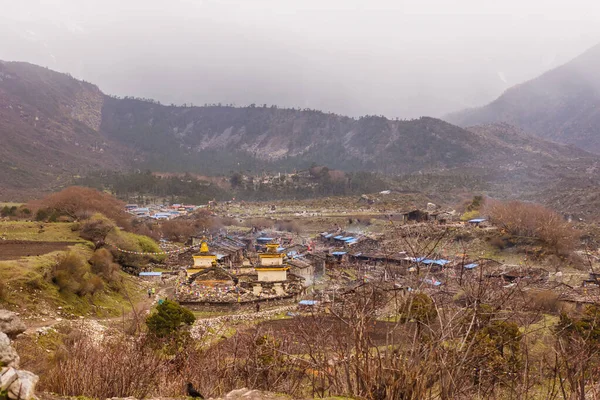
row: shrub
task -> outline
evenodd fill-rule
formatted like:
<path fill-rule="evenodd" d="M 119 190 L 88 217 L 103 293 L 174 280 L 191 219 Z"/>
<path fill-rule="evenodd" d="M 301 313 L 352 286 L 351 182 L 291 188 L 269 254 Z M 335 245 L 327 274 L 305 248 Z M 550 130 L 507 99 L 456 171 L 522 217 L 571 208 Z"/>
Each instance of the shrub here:
<path fill-rule="evenodd" d="M 100 215 L 96 215 L 93 219 L 91 219 L 82 225 L 80 233 L 80 237 L 84 239 L 89 240 L 95 243 L 102 243 L 110 231 L 115 228 L 115 224 L 111 221 L 104 217 Z"/>
<path fill-rule="evenodd" d="M 120 266 L 114 262 L 113 257 L 110 251 L 105 248 L 101 248 L 96 250 L 89 261 L 91 268 L 92 272 L 100 276 L 108 282 L 114 282 L 118 280 L 119 276 Z"/>
<path fill-rule="evenodd" d="M 33 201 L 28 204 L 28 208 L 40 210 L 44 209 L 56 212 L 56 217 L 63 215 L 76 219 L 80 217 L 84 219 L 91 213 L 100 213 L 117 222 L 121 226 L 128 226 L 131 217 L 123 208 L 124 204 L 112 196 L 108 194 L 100 192 L 94 189 L 74 186 L 65 189 L 60 192 L 52 194 L 39 201 Z M 44 220 L 44 218 L 38 220 Z"/>
<path fill-rule="evenodd" d="M 6 283 L 2 281 L 0 281 L 0 301 L 6 301 L 8 297 L 8 289 Z"/>
<path fill-rule="evenodd" d="M 480 213 L 479 210 L 470 210 L 472 211 L 467 211 L 461 215 L 461 221 L 467 221 L 476 218 L 480 217 Z"/>
<path fill-rule="evenodd" d="M 133 252 L 162 253 L 157 243 L 148 237 L 123 231 L 118 228 L 114 228 L 106 238 L 106 242 L 121 249 Z M 115 259 L 118 263 L 124 266 L 139 266 L 146 263 L 151 260 L 154 261 L 161 261 L 166 258 L 166 254 L 148 254 L 142 255 L 122 252 L 117 250 L 115 247 L 111 247 L 112 252 Z"/>
<path fill-rule="evenodd" d="M 77 338 L 66 340 L 55 360 L 47 371 L 42 376 L 41 385 L 47 390 L 66 396 L 79 396 L 76 398 L 96 398 L 100 399 L 132 396 L 136 398 L 144 398 L 159 386 L 158 373 L 165 368 L 166 361 L 150 348 L 143 339 L 133 339 L 120 335 L 112 335 L 98 343 L 88 335 L 80 333 Z"/>
<path fill-rule="evenodd" d="M 10 206 L 12 207 L 6 206 L 5 206 L 1 209 L 0 210 L 0 216 L 4 217 L 15 216 L 17 209 L 17 207 L 15 206 Z"/>
<path fill-rule="evenodd" d="M 87 294 L 86 289 L 86 282 L 90 277 L 91 270 L 89 264 L 74 252 L 69 252 L 59 259 L 53 268 L 52 273 L 52 282 L 58 286 L 59 290 L 74 293 L 80 296 Z"/>
<path fill-rule="evenodd" d="M 492 237 L 489 241 L 489 244 L 493 247 L 494 247 L 500 250 L 504 249 L 506 246 L 505 242 L 502 239 L 502 238 L 495 236 L 496 237 Z"/>
<path fill-rule="evenodd" d="M 558 302 L 559 298 L 558 294 L 551 290 L 545 290 L 529 293 L 529 297 L 530 305 L 535 309 L 536 309 L 548 312 L 557 312 L 559 303 Z"/>
<path fill-rule="evenodd" d="M 174 220 L 165 221 L 161 225 L 161 230 L 165 238 L 172 241 L 179 242 L 183 242 L 185 241 L 196 232 L 196 229 L 193 221 L 189 220 L 176 219 Z"/>
<path fill-rule="evenodd" d="M 49 215 L 49 211 L 46 209 L 39 209 L 36 213 L 35 220 L 38 221 L 46 221 Z"/>
<path fill-rule="evenodd" d="M 437 310 L 431 297 L 424 293 L 415 293 L 414 295 L 408 296 L 401 306 L 400 308 L 401 318 L 404 321 L 408 321 L 413 320 L 422 323 L 427 323 L 432 321 L 437 316 Z"/>
<path fill-rule="evenodd" d="M 559 214 L 538 204 L 510 201 L 512 202 L 495 202 L 490 205 L 488 209 L 488 213 L 491 221 L 499 227 L 511 235 L 529 237 L 535 238 L 542 242 L 545 246 L 556 254 L 565 254 L 571 251 L 575 246 L 577 238 L 577 231 Z"/>
<path fill-rule="evenodd" d="M 163 303 L 158 305 L 156 311 L 146 319 L 146 324 L 150 333 L 159 338 L 165 338 L 180 333 L 185 327 L 193 324 L 195 320 L 194 314 L 189 310 L 181 306 L 177 303 L 166 299 Z"/>

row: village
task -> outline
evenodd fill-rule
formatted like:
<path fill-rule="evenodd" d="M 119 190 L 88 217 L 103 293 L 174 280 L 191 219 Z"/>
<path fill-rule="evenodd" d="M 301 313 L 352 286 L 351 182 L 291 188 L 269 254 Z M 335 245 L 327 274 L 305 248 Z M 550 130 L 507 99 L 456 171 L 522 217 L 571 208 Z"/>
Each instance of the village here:
<path fill-rule="evenodd" d="M 464 373 L 463 382 L 473 382 L 472 371 L 477 367 L 482 381 L 491 365 L 508 371 L 523 359 L 549 356 L 563 320 L 591 312 L 599 300 L 600 234 L 591 223 L 572 221 L 542 206 L 520 202 L 504 202 L 473 195 L 456 204 L 435 204 L 423 195 L 385 191 L 365 195 L 294 201 L 247 202 L 231 200 L 193 206 L 184 204 L 128 205 L 78 187 L 47 199 L 44 206 L 62 211 L 55 219 L 50 212 L 37 213 L 46 219 L 31 221 L 22 204 L 17 214 L 2 221 L 0 257 L 3 261 L 1 295 L 7 308 L 25 322 L 24 335 L 14 341 L 27 369 L 43 376 L 43 388 L 50 390 L 54 374 L 45 374 L 38 354 L 56 370 L 71 362 L 74 368 L 93 353 L 106 358 L 97 363 L 129 360 L 111 355 L 112 340 L 140 340 L 140 348 L 118 345 L 135 357 L 154 357 L 157 351 L 169 353 L 159 361 L 164 379 L 177 376 L 176 384 L 165 393 L 181 393 L 181 383 L 192 382 L 205 393 L 221 392 L 214 379 L 228 389 L 245 386 L 243 371 L 253 359 L 259 361 L 252 374 L 259 388 L 306 397 L 347 392 L 351 384 L 344 379 L 364 363 L 386 374 L 402 354 L 413 370 L 439 380 L 433 369 L 421 370 L 421 357 L 452 356 L 449 334 L 470 344 L 444 371 L 449 374 Z M 176 322 L 166 334 L 153 333 L 151 319 L 181 313 L 187 322 Z M 89 336 L 89 353 L 83 352 L 70 335 Z M 514 342 L 536 348 L 531 356 L 522 352 L 516 362 Z M 95 197 L 107 215 L 87 212 Z M 54 361 L 66 345 L 71 353 L 67 361 Z M 81 213 L 67 210 L 77 196 Z M 275 381 L 264 370 L 275 371 L 285 377 Z M 393 390 L 403 391 L 405 386 L 392 384 Z M 492 352 L 493 358 L 479 356 L 483 352 Z M 212 372 L 197 376 L 199 370 Z M 185 367 L 186 375 L 176 375 Z"/>
<path fill-rule="evenodd" d="M 336 210 L 306 211 L 292 214 L 290 218 L 322 221 L 303 232 L 291 232 L 274 229 L 244 228 L 233 226 L 192 236 L 180 247 L 166 241 L 161 242 L 162 249 L 173 252 L 166 261 L 167 269 L 162 272 L 144 271 L 139 274 L 145 280 L 162 282 L 169 277 L 173 279 L 172 295 L 181 304 L 193 310 L 236 313 L 258 310 L 262 307 L 294 304 L 303 310 L 319 310 L 329 312 L 336 298 L 366 284 L 389 288 L 396 293 L 406 294 L 416 291 L 422 291 L 432 296 L 450 299 L 463 292 L 465 281 L 482 279 L 504 292 L 523 291 L 534 297 L 539 293 L 553 292 L 562 306 L 579 309 L 586 304 L 592 304 L 599 293 L 597 275 L 590 271 L 555 269 L 524 254 L 490 254 L 488 242 L 502 231 L 483 217 L 461 220 L 457 212 L 428 203 L 423 209 L 379 213 L 381 230 L 362 229 L 344 222 L 353 220 L 352 214 L 339 214 Z M 233 208 L 230 202 L 222 208 L 212 208 L 214 213 L 223 213 L 240 221 L 253 215 L 250 207 Z M 282 207 L 268 206 L 265 211 L 277 218 L 283 216 L 290 217 L 290 212 Z M 323 215 L 334 221 L 327 231 L 317 231 L 323 224 Z M 580 255 L 589 263 L 596 263 L 597 256 L 580 251 Z"/>

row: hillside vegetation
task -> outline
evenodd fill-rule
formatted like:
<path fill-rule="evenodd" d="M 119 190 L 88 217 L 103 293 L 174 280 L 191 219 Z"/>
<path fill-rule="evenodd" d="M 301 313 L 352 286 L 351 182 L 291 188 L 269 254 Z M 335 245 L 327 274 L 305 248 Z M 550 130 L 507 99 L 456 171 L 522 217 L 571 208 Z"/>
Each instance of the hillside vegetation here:
<path fill-rule="evenodd" d="M 28 205 L 35 211 L 36 222 L 28 221 L 18 216 L 25 206 L 21 206 L 15 216 L 0 221 L 0 304 L 30 314 L 46 313 L 59 307 L 69 316 L 89 314 L 100 316 L 115 315 L 131 307 L 140 296 L 142 291 L 137 280 L 124 271 L 136 273 L 150 261 L 158 262 L 163 259 L 161 255 L 139 255 L 126 253 L 121 251 L 158 253 L 161 249 L 151 238 L 117 227 L 117 220 L 128 229 L 132 229 L 127 214 L 123 213 L 121 203 L 115 199 L 92 189 L 73 187 Z M 106 215 L 100 214 L 101 209 Z"/>

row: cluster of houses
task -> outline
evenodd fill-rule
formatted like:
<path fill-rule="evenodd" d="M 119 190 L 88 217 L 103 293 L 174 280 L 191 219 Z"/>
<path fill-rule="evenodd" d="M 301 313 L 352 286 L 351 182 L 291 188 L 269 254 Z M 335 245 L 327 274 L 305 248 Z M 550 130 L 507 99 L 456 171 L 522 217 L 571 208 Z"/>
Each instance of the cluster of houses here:
<path fill-rule="evenodd" d="M 201 206 L 182 204 L 174 204 L 170 205 L 154 204 L 141 207 L 137 204 L 127 204 L 124 209 L 131 214 L 139 218 L 150 218 L 158 220 L 167 220 L 186 215 L 198 209 Z"/>
<path fill-rule="evenodd" d="M 354 232 L 343 231 L 337 224 L 333 230 L 318 234 L 315 240 L 306 240 L 284 232 L 252 230 L 248 233 L 238 235 L 224 234 L 191 237 L 186 244 L 200 250 L 196 253 L 190 252 L 175 255 L 175 265 L 183 265 L 178 281 L 176 295 L 178 301 L 191 307 L 218 304 L 239 304 L 290 299 L 300 295 L 328 270 L 345 269 L 348 280 L 355 281 L 384 278 L 393 281 L 422 268 L 431 272 L 422 283 L 434 287 L 443 285 L 443 270 L 456 267 L 459 263 L 467 270 L 473 270 L 479 266 L 476 260 L 448 259 L 432 256 L 415 255 L 399 252 L 388 254 L 381 250 L 381 238 Z M 419 221 L 424 218 L 446 219 L 446 214 L 430 212 L 408 212 L 402 215 L 403 221 Z M 485 218 L 469 221 L 473 225 L 485 224 Z M 358 273 L 348 273 L 352 268 Z"/>
<path fill-rule="evenodd" d="M 263 235 L 256 237 L 232 237 L 225 234 L 212 237 L 192 237 L 188 244 L 200 246 L 199 252 L 191 255 L 191 263 L 186 258 L 190 254 L 181 254 L 179 261 L 188 265 L 179 275 L 176 294 L 178 302 L 193 307 L 220 304 L 235 304 L 292 299 L 303 293 L 306 287 L 313 284 L 316 275 L 324 273 L 324 257 L 314 257 L 309 253 L 310 245 L 294 244 L 291 239 L 283 236 L 277 238 Z"/>

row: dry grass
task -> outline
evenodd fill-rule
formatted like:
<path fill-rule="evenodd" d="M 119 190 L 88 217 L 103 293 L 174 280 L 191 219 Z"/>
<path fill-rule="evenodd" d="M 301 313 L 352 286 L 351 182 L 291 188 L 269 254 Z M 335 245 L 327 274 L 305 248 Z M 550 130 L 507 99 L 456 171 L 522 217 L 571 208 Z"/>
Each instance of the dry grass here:
<path fill-rule="evenodd" d="M 56 242 L 86 242 L 81 238 L 76 230 L 72 230 L 73 223 L 46 223 L 36 222 L 14 221 L 2 221 L 0 224 L 0 237 L 6 240 L 22 240 L 33 241 Z"/>

